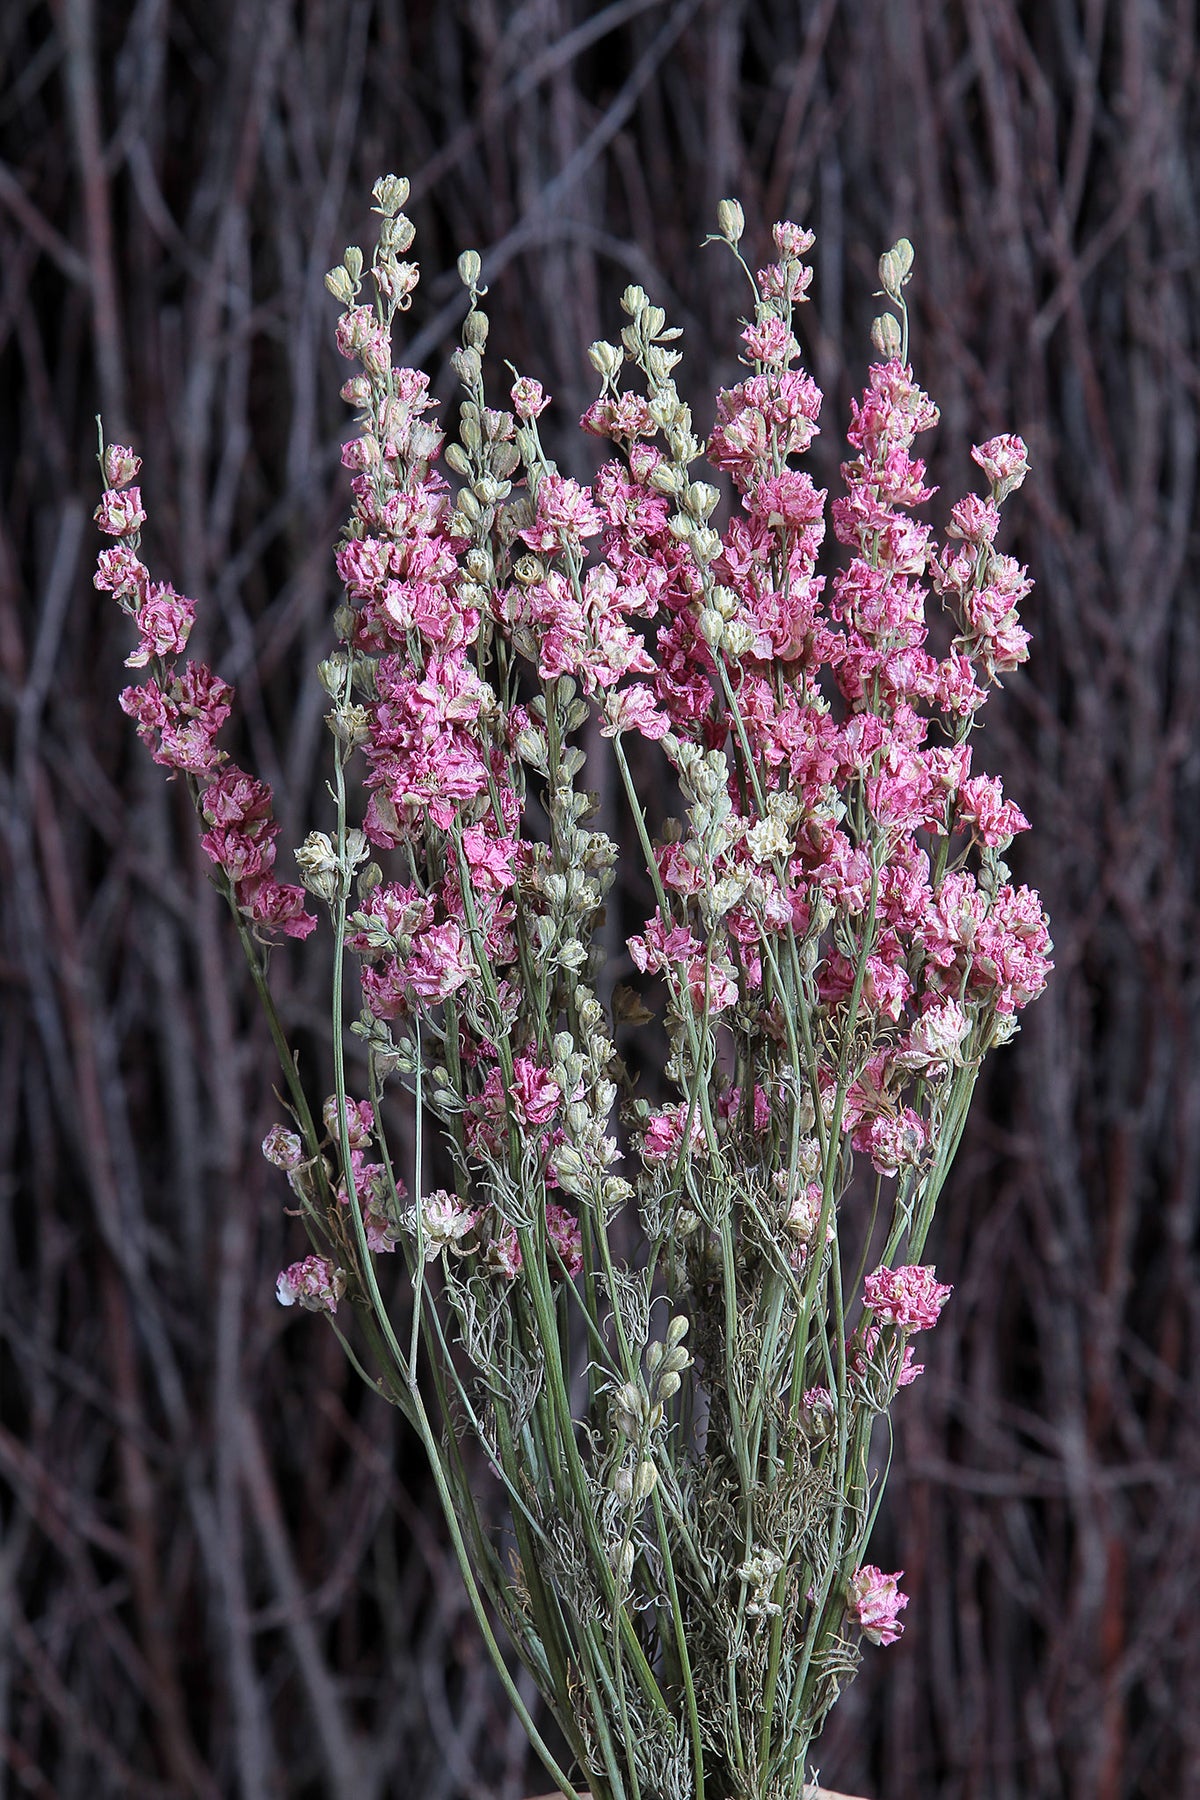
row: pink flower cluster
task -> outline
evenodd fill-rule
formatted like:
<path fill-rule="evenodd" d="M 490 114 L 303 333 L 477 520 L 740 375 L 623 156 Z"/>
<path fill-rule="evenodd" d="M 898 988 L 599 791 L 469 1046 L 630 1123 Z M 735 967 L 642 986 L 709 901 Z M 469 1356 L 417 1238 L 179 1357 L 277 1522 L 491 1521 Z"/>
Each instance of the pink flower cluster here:
<path fill-rule="evenodd" d="M 278 883 L 272 874 L 278 825 L 271 817 L 271 790 L 230 763 L 215 741 L 231 710 L 233 689 L 204 663 L 181 662 L 195 616 L 195 604 L 167 585 L 154 583 L 139 555 L 140 530 L 146 519 L 139 488 L 127 486 L 141 469 L 141 460 L 125 446 L 109 445 L 102 456 L 105 477 L 109 484 L 94 517 L 101 530 L 119 541 L 100 552 L 94 581 L 98 590 L 111 592 L 138 627 L 139 643 L 126 665 L 151 668 L 149 680 L 121 692 L 120 703 L 156 762 L 205 786 L 198 803 L 208 830 L 202 840 L 205 851 L 229 878 L 239 910 L 259 931 L 303 938 L 315 927 L 316 919 L 305 911 L 305 892 L 300 886 Z"/>
<path fill-rule="evenodd" d="M 336 1313 L 338 1303 L 345 1291 L 345 1278 L 328 1260 L 314 1254 L 282 1270 L 277 1280 L 276 1291 L 280 1305 L 289 1306 L 297 1304 L 308 1310 Z"/>
<path fill-rule="evenodd" d="M 933 1328 L 953 1290 L 951 1286 L 937 1283 L 934 1266 L 909 1265 L 892 1269 L 882 1266 L 866 1278 L 864 1285 L 864 1301 L 879 1320 L 889 1321 L 905 1332 L 914 1332 Z"/>
<path fill-rule="evenodd" d="M 897 1642 L 904 1630 L 898 1615 L 908 1604 L 908 1596 L 897 1587 L 904 1570 L 886 1574 L 875 1565 L 867 1564 L 859 1567 L 850 1579 L 847 1600 L 847 1617 L 854 1623 L 860 1626 L 868 1640 L 876 1645 L 887 1646 Z"/>

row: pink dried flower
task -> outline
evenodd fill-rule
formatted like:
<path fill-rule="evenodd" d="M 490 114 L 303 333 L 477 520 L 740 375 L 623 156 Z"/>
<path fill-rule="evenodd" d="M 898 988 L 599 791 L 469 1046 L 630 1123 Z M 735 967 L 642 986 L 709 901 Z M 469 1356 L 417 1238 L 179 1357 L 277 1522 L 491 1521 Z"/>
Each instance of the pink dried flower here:
<path fill-rule="evenodd" d="M 1026 446 L 1020 436 L 1005 434 L 973 447 L 971 456 L 987 476 L 992 485 L 995 498 L 999 501 L 1021 486 L 1029 468 Z"/>
<path fill-rule="evenodd" d="M 236 892 L 239 909 L 255 928 L 258 934 L 280 932 L 285 936 L 303 940 L 317 927 L 316 916 L 305 911 L 308 896 L 305 889 L 298 885 L 280 883 L 271 878 L 241 885 Z"/>
<path fill-rule="evenodd" d="M 289 1306 L 298 1304 L 306 1310 L 336 1312 L 338 1303 L 345 1291 L 345 1280 L 341 1271 L 335 1269 L 328 1259 L 314 1254 L 282 1270 L 277 1279 L 276 1292 L 280 1305 Z"/>
<path fill-rule="evenodd" d="M 875 1645 L 886 1646 L 895 1643 L 902 1636 L 903 1626 L 897 1615 L 908 1605 L 908 1596 L 898 1589 L 898 1581 L 903 1575 L 903 1569 L 887 1575 L 875 1565 L 861 1565 L 850 1579 L 847 1597 L 847 1614 L 849 1619 L 861 1627 L 865 1636 Z"/>
<path fill-rule="evenodd" d="M 515 1228 L 510 1227 L 502 1234 L 492 1239 L 487 1248 L 484 1259 L 485 1265 L 490 1272 L 510 1281 L 515 1279 L 523 1266 L 523 1259 Z"/>
<path fill-rule="evenodd" d="M 142 459 L 130 448 L 117 444 L 112 444 L 105 447 L 102 458 L 103 477 L 111 490 L 125 487 L 136 478 L 142 466 Z"/>
<path fill-rule="evenodd" d="M 96 523 L 102 531 L 112 536 L 123 537 L 138 531 L 145 522 L 147 516 L 142 507 L 140 490 L 134 486 L 126 490 L 110 489 L 105 492 L 93 516 Z"/>
<path fill-rule="evenodd" d="M 934 1266 L 908 1265 L 892 1269 L 882 1266 L 866 1278 L 864 1285 L 864 1302 L 879 1319 L 888 1320 L 904 1331 L 928 1330 L 934 1326 L 953 1289 L 936 1281 Z"/>
<path fill-rule="evenodd" d="M 582 1241 L 579 1223 L 576 1217 L 560 1205 L 552 1203 L 546 1206 L 546 1221 L 547 1237 L 561 1258 L 568 1276 L 573 1279 L 583 1271 Z"/>
<path fill-rule="evenodd" d="M 510 396 L 513 407 L 519 418 L 526 422 L 538 418 L 550 403 L 550 396 L 545 394 L 540 383 L 529 377 L 519 377 L 514 383 L 510 391 Z"/>
<path fill-rule="evenodd" d="M 670 1104 L 650 1116 L 644 1128 L 642 1154 L 647 1163 L 663 1163 L 676 1160 L 683 1146 L 684 1130 L 691 1112 L 688 1152 L 704 1143 L 704 1130 L 698 1107 L 691 1110 L 686 1102 Z"/>
<path fill-rule="evenodd" d="M 1005 849 L 1014 836 L 1029 829 L 1029 821 L 1013 801 L 1004 799 L 1001 780 L 980 775 L 963 782 L 959 790 L 957 808 L 959 822 L 973 827 L 984 844 Z"/>
<path fill-rule="evenodd" d="M 538 1126 L 545 1124 L 552 1118 L 563 1098 L 559 1084 L 549 1070 L 542 1067 L 529 1057 L 519 1056 L 513 1059 L 514 1080 L 508 1090 L 514 1116 L 520 1124 Z"/>
<path fill-rule="evenodd" d="M 262 1153 L 265 1159 L 275 1167 L 285 1170 L 295 1169 L 303 1159 L 303 1149 L 301 1140 L 298 1134 L 280 1124 L 275 1124 L 262 1141 Z"/>

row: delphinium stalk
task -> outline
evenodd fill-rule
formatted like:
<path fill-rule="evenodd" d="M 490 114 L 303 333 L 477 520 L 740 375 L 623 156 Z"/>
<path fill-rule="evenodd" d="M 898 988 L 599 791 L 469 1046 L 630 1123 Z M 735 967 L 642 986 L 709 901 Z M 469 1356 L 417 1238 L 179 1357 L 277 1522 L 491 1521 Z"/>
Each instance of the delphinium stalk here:
<path fill-rule="evenodd" d="M 907 243 L 880 259 L 885 310 L 831 520 L 844 555 L 832 580 L 819 570 L 828 500 L 798 464 L 817 432 L 821 402 L 792 327 L 810 281 L 811 233 L 776 225 L 774 259 L 756 273 L 741 257 L 742 210 L 723 202 L 718 225 L 751 283 L 741 382 L 721 394 L 707 444 L 676 384 L 679 334 L 639 287 L 626 289 L 621 343 L 591 346 L 603 389 L 582 424 L 614 448 L 590 488 L 561 474 L 541 445 L 542 388 L 514 372 L 503 406 L 488 398 L 481 259 L 459 258 L 469 307 L 454 365 L 463 389 L 456 437 L 447 442 L 422 373 L 394 365 L 391 333 L 418 280 L 402 180 L 375 186 L 380 235 L 369 267 L 355 248 L 329 276 L 359 429 L 345 450 L 355 508 L 338 552 L 340 645 L 321 667 L 334 749 L 333 817 L 297 851 L 303 881 L 330 921 L 334 1090 L 316 1120 L 274 1016 L 293 1116 L 264 1145 L 300 1198 L 314 1253 L 280 1275 L 279 1298 L 327 1313 L 357 1365 L 420 1431 L 485 1641 L 548 1769 L 565 1794 L 575 1790 L 526 1713 L 493 1634 L 484 1595 L 543 1695 L 595 1800 L 779 1800 L 804 1793 L 810 1747 L 866 1639 L 894 1643 L 907 1598 L 866 1556 L 883 1483 L 871 1454 L 875 1427 L 919 1373 L 912 1336 L 933 1326 L 951 1291 L 921 1259 L 982 1058 L 1046 981 L 1050 944 L 1036 894 L 1012 884 L 1001 856 L 1025 820 L 992 778 L 972 773 L 972 735 L 991 684 L 1025 658 L 1024 570 L 995 549 L 1000 504 L 1026 473 L 1020 440 L 998 438 L 974 451 L 989 489 L 952 507 L 943 545 L 916 514 L 932 497 L 913 443 L 938 417 L 908 366 Z M 141 569 L 129 453 L 109 449 L 100 524 L 119 540 L 97 576 L 135 614 L 153 673 L 123 700 L 158 757 L 183 773 L 210 828 L 205 839 L 266 995 L 262 934 L 310 930 L 298 893 L 273 882 L 269 796 L 212 750 L 229 696 L 209 673 L 181 663 L 183 626 Z M 599 1000 L 600 928 L 618 848 L 597 826 L 580 736 L 591 720 L 609 742 L 657 905 L 626 946 L 644 987 Z M 648 1021 L 659 1007 L 668 1098 L 639 1094 L 619 1051 L 622 1024 Z M 412 1325 L 401 1335 L 375 1268 L 400 1245 L 413 1282 Z M 635 775 L 659 758 L 680 805 L 657 838 Z M 402 1173 L 392 1144 L 401 1094 L 414 1105 L 415 1166 Z M 956 634 L 945 655 L 929 649 L 926 606 L 936 596 Z M 500 1514 L 478 1498 L 479 1456 L 493 1473 Z M 200 747 L 174 751 L 181 719 Z"/>

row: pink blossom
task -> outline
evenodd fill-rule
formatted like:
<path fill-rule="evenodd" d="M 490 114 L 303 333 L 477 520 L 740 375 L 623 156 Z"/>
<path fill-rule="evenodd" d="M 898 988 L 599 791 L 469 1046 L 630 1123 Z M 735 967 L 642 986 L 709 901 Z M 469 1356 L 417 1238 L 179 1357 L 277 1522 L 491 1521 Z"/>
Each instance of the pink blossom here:
<path fill-rule="evenodd" d="M 260 932 L 281 932 L 288 937 L 304 940 L 316 928 L 317 918 L 305 910 L 307 899 L 306 889 L 298 885 L 281 883 L 268 878 L 240 887 L 237 892 L 238 908 Z"/>
<path fill-rule="evenodd" d="M 117 598 L 137 605 L 142 603 L 150 589 L 149 571 L 129 545 L 119 543 L 100 550 L 97 560 L 97 569 L 93 579 L 94 585 L 98 590 L 112 592 Z"/>
<path fill-rule="evenodd" d="M 1005 848 L 1016 834 L 1029 829 L 1029 822 L 1021 810 L 1010 800 L 1004 801 L 1002 785 L 1000 779 L 980 775 L 964 782 L 959 790 L 957 810 L 959 822 L 974 827 L 983 844 Z"/>
<path fill-rule="evenodd" d="M 930 1004 L 912 1027 L 894 1058 L 896 1065 L 905 1069 L 933 1072 L 958 1059 L 959 1050 L 970 1029 L 970 1020 L 956 1000 L 947 999 Z"/>
<path fill-rule="evenodd" d="M 888 1320 L 904 1331 L 915 1331 L 933 1328 L 953 1289 L 936 1281 L 934 1266 L 908 1265 L 892 1269 L 882 1266 L 866 1278 L 864 1285 L 864 1302 L 879 1319 Z"/>
<path fill-rule="evenodd" d="M 704 1143 L 704 1130 L 699 1107 L 689 1108 L 688 1103 L 675 1103 L 666 1106 L 649 1117 L 644 1128 L 642 1154 L 647 1163 L 663 1163 L 676 1160 L 683 1148 L 685 1127 L 690 1117 L 690 1127 L 688 1131 L 688 1152 Z"/>
<path fill-rule="evenodd" d="M 560 1256 L 569 1278 L 574 1279 L 583 1271 L 582 1241 L 579 1223 L 576 1217 L 560 1205 L 552 1203 L 546 1206 L 546 1226 L 548 1239 Z"/>
<path fill-rule="evenodd" d="M 374 1109 L 369 1099 L 359 1101 L 346 1097 L 346 1120 L 348 1141 L 352 1151 L 363 1151 L 369 1147 L 375 1131 Z M 327 1132 L 332 1139 L 336 1140 L 341 1136 L 337 1095 L 326 1096 L 322 1109 L 322 1118 Z"/>
<path fill-rule="evenodd" d="M 917 1167 L 927 1142 L 927 1132 L 919 1116 L 910 1108 L 905 1107 L 894 1113 L 879 1112 L 863 1123 L 854 1134 L 853 1143 L 854 1148 L 868 1154 L 876 1172 L 885 1176 L 897 1176 L 901 1167 Z"/>
<path fill-rule="evenodd" d="M 509 394 L 513 407 L 519 418 L 526 422 L 538 418 L 550 402 L 550 397 L 545 395 L 540 383 L 528 377 L 520 377 L 514 383 Z"/>
<path fill-rule="evenodd" d="M 902 1636 L 903 1626 L 897 1615 L 908 1605 L 908 1596 L 897 1588 L 903 1569 L 887 1575 L 875 1565 L 861 1565 L 850 1579 L 847 1597 L 847 1614 L 849 1619 L 861 1627 L 865 1636 L 875 1645 L 886 1646 L 895 1643 Z"/>
<path fill-rule="evenodd" d="M 303 1159 L 303 1149 L 301 1140 L 298 1134 L 280 1124 L 275 1124 L 264 1138 L 261 1147 L 264 1158 L 275 1167 L 285 1170 L 291 1170 L 299 1166 Z"/>
<path fill-rule="evenodd" d="M 112 444 L 105 447 L 102 458 L 102 467 L 105 480 L 111 490 L 123 488 L 136 478 L 142 467 L 142 459 L 130 448 L 117 444 Z"/>
<path fill-rule="evenodd" d="M 762 319 L 747 325 L 740 335 L 750 358 L 759 363 L 772 364 L 784 367 L 800 355 L 800 346 L 794 335 L 778 314 L 771 313 Z"/>
<path fill-rule="evenodd" d="M 516 879 L 515 867 L 517 840 L 513 837 L 492 835 L 482 826 L 471 826 L 464 831 L 462 840 L 464 856 L 470 871 L 472 885 L 482 893 L 499 894 L 511 889 Z"/>
<path fill-rule="evenodd" d="M 1021 485 L 1029 468 L 1026 446 L 1019 436 L 1008 434 L 998 436 L 972 448 L 971 455 L 991 482 L 997 500 L 1001 500 Z"/>
<path fill-rule="evenodd" d="M 521 1125 L 542 1125 L 550 1120 L 563 1100 L 562 1092 L 557 1081 L 548 1069 L 541 1067 L 530 1057 L 518 1056 L 513 1059 L 514 1082 L 508 1088 L 514 1115 Z"/>
<path fill-rule="evenodd" d="M 636 731 L 646 738 L 652 740 L 660 740 L 670 728 L 670 719 L 656 704 L 653 691 L 643 683 L 634 683 L 623 689 L 610 689 L 602 695 L 601 704 L 604 722 L 600 726 L 601 736 L 614 737 L 626 731 Z"/>
<path fill-rule="evenodd" d="M 975 495 L 969 495 L 957 503 L 952 509 L 947 529 L 947 537 L 960 538 L 975 546 L 990 545 L 994 540 L 998 530 L 1000 520 L 998 508 L 992 501 L 983 499 Z"/>
<path fill-rule="evenodd" d="M 252 777 L 231 763 L 204 791 L 201 800 L 202 815 L 210 825 L 225 827 L 236 826 L 250 830 L 270 817 L 272 794 L 268 785 Z"/>
<path fill-rule="evenodd" d="M 220 866 L 234 883 L 254 880 L 268 875 L 274 864 L 276 853 L 274 835 L 278 828 L 273 823 L 251 835 L 235 827 L 214 827 L 201 838 L 202 847 L 211 860 Z"/>
<path fill-rule="evenodd" d="M 404 967 L 404 980 L 415 996 L 426 1000 L 442 1000 L 454 993 L 467 981 L 477 979 L 479 972 L 458 922 L 452 920 L 432 927 L 421 935 Z"/>
<path fill-rule="evenodd" d="M 515 1228 L 510 1227 L 500 1235 L 493 1237 L 487 1247 L 484 1260 L 488 1271 L 510 1281 L 519 1274 L 524 1263 Z"/>
<path fill-rule="evenodd" d="M 109 535 L 121 537 L 133 534 L 144 524 L 147 516 L 142 507 L 140 489 L 135 486 L 124 490 L 113 488 L 106 490 L 92 517 L 100 529 Z"/>
<path fill-rule="evenodd" d="M 151 585 L 135 612 L 134 619 L 140 634 L 140 644 L 125 660 L 126 667 L 142 667 L 153 657 L 170 659 L 180 655 L 185 648 L 195 617 L 195 602 L 177 594 L 169 585 Z"/>
<path fill-rule="evenodd" d="M 345 1290 L 345 1280 L 341 1271 L 336 1270 L 328 1259 L 313 1254 L 302 1261 L 295 1263 L 282 1271 L 277 1279 L 276 1294 L 281 1305 L 290 1306 L 297 1304 L 308 1310 L 336 1313 L 337 1305 Z"/>
<path fill-rule="evenodd" d="M 593 504 L 589 491 L 575 481 L 548 471 L 538 481 L 536 500 L 536 522 L 534 527 L 522 531 L 519 536 L 534 551 L 553 552 L 563 548 L 581 548 L 582 540 L 599 532 L 603 524 L 602 516 Z"/>

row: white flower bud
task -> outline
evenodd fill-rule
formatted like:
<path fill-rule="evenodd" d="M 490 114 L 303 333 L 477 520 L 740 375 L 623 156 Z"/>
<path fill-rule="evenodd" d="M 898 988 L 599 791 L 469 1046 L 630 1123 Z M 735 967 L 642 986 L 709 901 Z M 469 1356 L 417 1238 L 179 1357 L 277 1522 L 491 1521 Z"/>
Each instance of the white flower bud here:
<path fill-rule="evenodd" d="M 902 335 L 900 326 L 894 315 L 889 313 L 881 315 L 874 320 L 871 327 L 871 341 L 874 348 L 885 361 L 897 360 L 901 354 L 902 344 Z"/>
<path fill-rule="evenodd" d="M 717 212 L 718 227 L 721 235 L 731 246 L 736 247 L 740 241 L 745 229 L 744 213 L 741 204 L 735 199 L 723 199 L 718 203 Z"/>
<path fill-rule="evenodd" d="M 914 251 L 911 242 L 905 238 L 900 238 L 892 248 L 880 257 L 878 268 L 881 287 L 892 299 L 899 299 L 902 288 L 909 278 L 914 260 Z"/>
<path fill-rule="evenodd" d="M 620 348 L 603 340 L 598 340 L 591 345 L 588 352 L 589 359 L 599 374 L 607 381 L 611 380 L 619 370 L 623 361 L 623 353 Z"/>
<path fill-rule="evenodd" d="M 408 178 L 388 175 L 379 179 L 375 184 L 372 191 L 375 204 L 374 210 L 390 217 L 398 213 L 407 202 L 410 189 Z"/>

